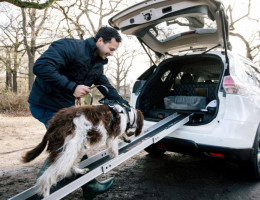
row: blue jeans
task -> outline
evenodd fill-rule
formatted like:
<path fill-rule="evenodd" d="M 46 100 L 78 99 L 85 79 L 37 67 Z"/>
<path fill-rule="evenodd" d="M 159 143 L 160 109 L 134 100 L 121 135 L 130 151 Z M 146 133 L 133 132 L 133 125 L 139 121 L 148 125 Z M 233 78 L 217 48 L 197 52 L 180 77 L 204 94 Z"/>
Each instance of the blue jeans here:
<path fill-rule="evenodd" d="M 42 123 L 45 125 L 46 129 L 48 129 L 48 122 L 55 114 L 55 112 L 38 106 L 31 104 L 29 104 L 30 111 L 33 117 L 37 119 Z"/>

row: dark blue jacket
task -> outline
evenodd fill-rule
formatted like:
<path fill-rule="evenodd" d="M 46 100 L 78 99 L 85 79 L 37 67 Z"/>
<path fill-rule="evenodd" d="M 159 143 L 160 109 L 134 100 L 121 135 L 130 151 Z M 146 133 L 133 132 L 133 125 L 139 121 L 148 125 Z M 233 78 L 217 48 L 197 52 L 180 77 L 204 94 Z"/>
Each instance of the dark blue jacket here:
<path fill-rule="evenodd" d="M 33 71 L 36 76 L 28 101 L 30 103 L 56 112 L 62 108 L 69 107 L 75 104 L 75 98 L 73 95 L 76 86 L 83 84 L 90 87 L 92 84 L 99 85 L 105 85 L 109 90 L 107 97 L 110 99 L 117 100 L 121 102 L 125 101 L 118 93 L 114 87 L 110 84 L 103 72 L 103 65 L 107 64 L 108 61 L 100 58 L 94 58 L 94 52 L 97 48 L 94 38 L 90 38 L 86 40 L 63 39 L 53 42 L 48 49 L 39 58 L 34 65 Z M 99 87 L 100 92 L 104 95 L 106 95 L 105 88 Z"/>

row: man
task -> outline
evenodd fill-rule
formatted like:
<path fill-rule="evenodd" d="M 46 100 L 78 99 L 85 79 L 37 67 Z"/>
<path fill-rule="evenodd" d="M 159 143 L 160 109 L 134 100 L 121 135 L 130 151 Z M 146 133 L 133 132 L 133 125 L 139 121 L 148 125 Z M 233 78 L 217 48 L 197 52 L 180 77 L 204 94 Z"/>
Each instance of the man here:
<path fill-rule="evenodd" d="M 100 92 L 109 99 L 117 100 L 122 103 L 129 104 L 118 93 L 114 87 L 110 84 L 103 72 L 103 65 L 107 64 L 108 60 L 107 61 L 108 56 L 112 56 L 114 52 L 118 47 L 121 41 L 121 37 L 115 28 L 108 27 L 101 27 L 95 37 L 84 40 L 68 39 L 63 39 L 53 42 L 50 46 L 47 51 L 45 51 L 35 63 L 33 71 L 36 76 L 28 101 L 29 103 L 31 114 L 48 128 L 48 122 L 57 111 L 63 108 L 69 107 L 75 105 L 75 98 L 79 98 L 83 97 L 90 92 L 89 87 L 93 84 L 106 86 L 109 90 L 108 95 L 104 87 L 99 87 Z M 114 179 L 112 178 L 103 182 L 99 182 L 95 179 L 83 186 L 83 195 L 85 199 L 90 199 L 106 191 L 112 186 Z M 48 166 L 48 157 L 47 159 L 37 177 L 39 177 L 45 170 Z M 54 190 L 65 184 L 73 178 L 73 177 L 57 184 L 57 186 Z"/>

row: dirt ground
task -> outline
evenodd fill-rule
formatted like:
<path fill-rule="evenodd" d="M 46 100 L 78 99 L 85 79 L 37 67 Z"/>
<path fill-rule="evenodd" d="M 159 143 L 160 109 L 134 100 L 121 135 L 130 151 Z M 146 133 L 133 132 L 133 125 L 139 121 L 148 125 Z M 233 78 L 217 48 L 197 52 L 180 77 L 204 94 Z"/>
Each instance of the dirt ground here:
<path fill-rule="evenodd" d="M 19 159 L 22 152 L 29 149 L 35 145 L 40 142 L 45 130 L 44 126 L 36 120 L 31 117 L 11 117 L 0 115 L 0 180 L 0 193 L 1 199 L 6 199 L 32 186 L 37 172 L 38 171 L 43 160 L 46 158 L 47 154 L 44 153 L 35 160 L 28 164 L 22 164 Z"/>
<path fill-rule="evenodd" d="M 7 199 L 33 186 L 35 178 L 43 163 L 47 156 L 46 152 L 42 153 L 41 155 L 31 162 L 25 164 L 20 161 L 21 154 L 26 151 L 37 145 L 41 140 L 46 130 L 44 125 L 37 120 L 30 116 L 28 117 L 13 117 L 1 114 L 0 117 L 0 199 Z M 81 191 L 80 189 L 72 194 L 64 199 L 81 199 Z M 93 149 L 87 150 L 89 156 L 94 155 L 100 151 L 104 149 L 104 146 L 99 149 Z M 106 176 L 97 177 L 101 181 L 110 177 Z"/>
<path fill-rule="evenodd" d="M 142 151 L 106 174 L 100 176 L 97 180 L 103 180 L 110 177 L 115 177 L 115 183 L 109 191 L 104 194 L 97 196 L 94 200 L 147 200 L 229 200 L 260 200 L 260 182 L 255 182 L 248 179 L 238 168 L 234 163 L 223 161 L 198 158 L 180 154 L 167 152 L 162 158 L 156 158 L 152 157 L 144 151 Z M 34 147 L 41 139 L 45 131 L 44 126 L 39 122 L 31 117 L 11 117 L 0 115 L 0 199 L 7 199 L 33 186 L 35 178 L 47 155 L 43 154 L 30 163 L 26 164 L 22 164 L 19 160 L 21 153 L 29 148 Z M 82 199 L 80 188 L 64 198 L 66 200 L 73 200 Z M 88 155 L 90 156 L 97 153 L 98 149 L 89 150 Z"/>

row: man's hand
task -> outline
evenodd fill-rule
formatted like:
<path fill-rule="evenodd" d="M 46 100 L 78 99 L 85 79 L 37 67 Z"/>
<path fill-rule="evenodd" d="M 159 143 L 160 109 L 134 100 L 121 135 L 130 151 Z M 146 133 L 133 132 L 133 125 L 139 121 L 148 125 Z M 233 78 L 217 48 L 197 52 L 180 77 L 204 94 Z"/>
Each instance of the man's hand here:
<path fill-rule="evenodd" d="M 90 88 L 88 86 L 82 85 L 78 85 L 75 90 L 73 94 L 76 98 L 82 98 L 83 97 L 90 92 Z"/>

